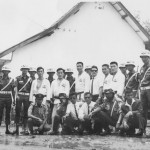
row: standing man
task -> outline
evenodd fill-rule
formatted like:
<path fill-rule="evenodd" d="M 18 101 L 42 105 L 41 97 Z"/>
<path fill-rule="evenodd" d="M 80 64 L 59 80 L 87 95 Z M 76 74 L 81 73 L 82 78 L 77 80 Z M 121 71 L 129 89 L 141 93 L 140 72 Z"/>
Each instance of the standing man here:
<path fill-rule="evenodd" d="M 97 66 L 93 66 L 91 67 L 91 71 L 92 79 L 90 81 L 90 92 L 92 95 L 92 101 L 96 102 L 95 101 L 98 99 L 100 93 L 101 81 L 99 77 L 97 76 L 98 72 L 98 67 Z"/>
<path fill-rule="evenodd" d="M 30 68 L 29 71 L 30 76 L 31 80 L 31 85 L 34 79 L 35 81 L 36 69 L 34 68 Z"/>
<path fill-rule="evenodd" d="M 122 73 L 122 75 L 123 73 L 126 79 L 127 76 L 127 71 L 126 64 L 120 64 L 119 68 Z"/>
<path fill-rule="evenodd" d="M 22 129 L 23 129 L 22 133 L 24 134 L 28 134 L 27 127 L 28 114 L 29 100 L 29 95 L 31 87 L 31 79 L 27 74 L 29 70 L 29 67 L 24 65 L 24 66 L 21 67 L 22 75 L 18 76 L 16 79 L 16 90 L 15 88 L 16 94 L 16 130 L 15 132 L 18 136 L 19 132 L 19 123 L 21 111 L 22 105 L 23 103 L 23 125 Z"/>
<path fill-rule="evenodd" d="M 78 97 L 78 98 L 80 101 L 84 99 L 84 93 L 85 93 L 90 91 L 89 86 L 90 88 L 90 77 L 87 73 L 83 71 L 83 62 L 77 62 L 76 66 L 77 66 L 78 75 L 77 76 L 75 82 L 75 92 L 77 93 Z"/>
<path fill-rule="evenodd" d="M 142 52 L 140 56 L 144 64 L 141 69 L 140 72 L 139 78 L 140 80 L 140 93 L 143 109 L 143 111 L 144 117 L 147 123 L 147 121 L 148 109 L 149 108 L 150 100 L 150 52 L 148 50 L 144 50 L 146 51 Z M 146 122 L 146 126 L 147 124 Z"/>
<path fill-rule="evenodd" d="M 63 68 L 59 68 L 58 67 L 57 72 L 58 79 L 53 81 L 51 85 L 51 90 L 50 95 L 52 96 L 50 96 L 52 100 L 52 102 L 54 105 L 52 113 L 52 127 L 49 133 L 50 134 L 55 134 L 54 131 L 54 119 L 56 115 L 56 111 L 59 104 L 60 103 L 59 96 L 60 93 L 65 93 L 68 98 L 69 96 L 69 92 L 70 88 L 69 81 L 68 81 L 65 79 L 64 78 L 65 70 Z"/>
<path fill-rule="evenodd" d="M 65 70 L 67 77 L 66 75 L 66 80 L 68 80 L 70 84 L 70 93 L 76 92 L 75 91 L 75 78 L 71 75 L 73 75 L 73 70 L 71 68 L 67 68 L 66 71 Z"/>
<path fill-rule="evenodd" d="M 88 75 L 89 73 L 90 79 L 92 75 L 91 72 L 92 74 L 91 70 L 91 66 L 87 66 L 85 67 L 85 71 Z"/>
<path fill-rule="evenodd" d="M 134 93 L 133 96 L 135 97 L 136 96 L 139 85 L 139 81 L 137 79 L 137 72 L 134 70 L 135 66 L 134 62 L 133 61 L 129 61 L 126 63 L 126 67 L 129 72 L 127 75 L 126 82 L 124 89 L 124 95 L 126 91 L 126 90 L 131 89 L 132 89 L 133 93 Z"/>
<path fill-rule="evenodd" d="M 110 73 L 110 69 L 108 64 L 103 64 L 102 67 L 102 71 L 104 75 L 104 78 L 101 85 L 100 89 L 100 93 L 99 97 L 100 99 L 104 96 L 103 95 L 104 90 L 109 89 L 111 88 L 112 76 Z"/>
<path fill-rule="evenodd" d="M 111 73 L 113 77 L 112 76 L 111 89 L 112 87 L 113 91 L 116 91 L 119 96 L 122 96 L 124 88 L 125 82 L 125 77 L 118 69 L 118 63 L 116 62 L 111 62 L 110 65 Z"/>
<path fill-rule="evenodd" d="M 10 121 L 10 117 L 11 107 L 12 103 L 15 104 L 14 99 L 14 86 L 15 88 L 14 80 L 7 75 L 11 72 L 9 68 L 4 66 L 2 69 L 3 75 L 2 81 L 0 83 L 0 125 L 1 125 L 3 113 L 4 108 L 6 109 L 6 113 L 5 118 L 6 129 L 5 133 L 8 134 L 12 134 L 9 130 L 8 125 L 9 127 Z"/>
<path fill-rule="evenodd" d="M 51 68 L 47 70 L 48 78 L 48 79 L 50 83 L 50 86 L 51 84 L 54 79 L 55 70 L 52 68 Z"/>

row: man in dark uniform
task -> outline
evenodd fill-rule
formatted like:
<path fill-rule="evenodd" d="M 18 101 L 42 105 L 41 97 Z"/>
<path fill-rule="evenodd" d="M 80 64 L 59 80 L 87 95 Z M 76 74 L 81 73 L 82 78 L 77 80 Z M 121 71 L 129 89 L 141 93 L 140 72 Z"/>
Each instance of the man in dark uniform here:
<path fill-rule="evenodd" d="M 141 98 L 143 109 L 144 117 L 146 121 L 147 122 L 148 109 L 150 105 L 150 52 L 147 50 L 146 50 L 142 52 L 140 56 L 144 64 L 141 69 L 140 72 L 139 78 L 140 82 L 140 86 L 139 84 L 140 90 L 140 94 L 139 94 Z M 147 123 L 145 124 L 147 125 Z"/>
<path fill-rule="evenodd" d="M 52 68 L 51 68 L 47 70 L 48 78 L 48 79 L 50 83 L 50 86 L 51 84 L 54 79 L 55 70 Z"/>
<path fill-rule="evenodd" d="M 31 80 L 31 85 L 34 79 L 35 81 L 36 69 L 34 68 L 30 68 L 29 71 L 30 76 Z"/>
<path fill-rule="evenodd" d="M 129 60 L 126 64 L 126 67 L 129 72 L 127 75 L 125 86 L 124 90 L 124 94 L 125 96 L 125 91 L 128 89 L 132 89 L 132 90 L 134 94 L 134 98 L 136 96 L 139 85 L 139 82 L 137 78 L 137 72 L 134 70 L 135 66 L 134 62 L 130 61 Z"/>
<path fill-rule="evenodd" d="M 67 68 L 65 72 L 66 74 L 66 80 L 68 80 L 70 84 L 70 93 L 74 93 L 75 91 L 75 78 L 71 75 L 73 75 L 73 70 L 71 68 Z"/>
<path fill-rule="evenodd" d="M 90 116 L 91 116 L 93 121 L 92 121 L 94 125 L 93 126 L 97 125 L 98 124 L 99 124 L 99 128 L 104 128 L 106 130 L 100 135 L 106 135 L 111 133 L 110 128 L 109 130 L 109 125 L 114 126 L 114 127 L 118 126 L 119 123 L 120 125 L 121 119 L 121 106 L 123 103 L 122 99 L 119 98 L 112 89 L 106 89 L 104 92 L 104 94 L 106 98 L 102 104 L 101 104 L 95 109 L 91 112 Z M 102 131 L 100 129 L 98 130 Z"/>
<path fill-rule="evenodd" d="M 50 126 L 47 123 L 47 119 L 48 111 L 46 106 L 42 104 L 43 100 L 43 98 L 46 96 L 40 93 L 38 94 L 35 95 L 36 100 L 35 98 L 35 103 L 31 103 L 28 110 L 28 127 L 31 135 L 34 134 L 33 127 L 36 126 L 39 128 L 37 130 L 39 134 L 44 134 L 42 133 L 50 130 Z"/>
<path fill-rule="evenodd" d="M 140 129 L 139 130 L 137 134 L 136 135 L 138 136 L 142 136 L 144 132 L 145 128 L 146 121 L 145 120 L 143 116 L 143 110 L 141 102 L 141 100 L 136 99 L 132 96 L 134 96 L 133 90 L 131 89 L 127 89 L 129 90 L 126 90 L 125 100 L 126 102 L 121 107 L 122 112 L 122 116 L 123 120 L 121 125 L 120 128 L 120 134 L 123 135 L 125 133 L 130 136 L 135 135 L 135 131 L 136 128 Z"/>
<path fill-rule="evenodd" d="M 23 66 L 21 67 L 22 75 L 18 76 L 16 79 L 16 84 L 15 82 L 16 86 L 16 130 L 15 132 L 18 136 L 19 132 L 19 124 L 21 109 L 23 103 L 23 132 L 21 133 L 25 134 L 28 134 L 27 127 L 28 112 L 29 102 L 29 95 L 31 87 L 31 79 L 27 74 L 29 70 L 29 67 L 25 66 Z"/>
<path fill-rule="evenodd" d="M 68 102 L 68 99 L 65 93 L 60 93 L 59 95 L 59 99 L 61 103 L 58 105 L 55 116 L 54 117 L 54 127 L 53 131 L 55 131 L 51 134 L 57 134 L 58 133 L 59 125 L 61 124 L 62 126 L 63 121 L 63 117 L 66 113 L 67 106 Z"/>
<path fill-rule="evenodd" d="M 6 128 L 6 132 L 4 133 L 9 134 L 11 134 L 11 131 L 10 133 L 8 126 L 9 128 L 10 120 L 10 115 L 12 103 L 14 104 L 15 103 L 14 100 L 14 86 L 15 88 L 14 80 L 7 75 L 10 73 L 10 69 L 9 68 L 4 66 L 2 69 L 3 75 L 3 77 L 0 83 L 0 126 L 1 124 L 3 113 L 4 107 L 6 110 L 5 120 Z"/>

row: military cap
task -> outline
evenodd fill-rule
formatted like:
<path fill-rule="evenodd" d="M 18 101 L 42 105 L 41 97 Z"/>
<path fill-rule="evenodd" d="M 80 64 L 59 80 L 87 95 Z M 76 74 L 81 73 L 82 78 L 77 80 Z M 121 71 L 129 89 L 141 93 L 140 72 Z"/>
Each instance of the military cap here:
<path fill-rule="evenodd" d="M 107 89 L 105 90 L 104 91 L 105 94 L 111 93 L 115 93 L 116 92 L 111 89 Z"/>
<path fill-rule="evenodd" d="M 87 66 L 86 65 L 85 70 L 87 69 L 91 69 L 91 66 Z"/>
<path fill-rule="evenodd" d="M 51 73 L 54 72 L 55 74 L 55 70 L 53 68 L 49 68 L 48 70 L 47 68 L 47 73 Z"/>
<path fill-rule="evenodd" d="M 32 68 L 32 67 L 28 70 L 31 72 L 37 72 L 36 68 Z"/>
<path fill-rule="evenodd" d="M 71 68 L 68 68 L 64 71 L 67 72 L 73 73 L 73 70 Z"/>
<path fill-rule="evenodd" d="M 44 95 L 40 93 L 36 94 L 34 94 L 35 97 L 39 99 L 43 99 L 46 95 Z"/>
<path fill-rule="evenodd" d="M 122 64 L 120 64 L 119 68 L 125 68 L 126 66 L 126 64 L 124 63 Z"/>
<path fill-rule="evenodd" d="M 3 66 L 2 69 L 2 71 L 10 71 L 11 73 L 11 69 L 9 67 L 5 66 Z"/>
<path fill-rule="evenodd" d="M 146 56 L 150 57 L 150 52 L 147 50 L 143 50 L 145 51 L 141 52 L 140 57 L 145 57 Z"/>
<path fill-rule="evenodd" d="M 29 67 L 26 65 L 22 65 L 24 66 L 21 66 L 20 70 L 24 69 L 28 69 L 29 71 Z"/>
<path fill-rule="evenodd" d="M 134 61 L 129 61 L 126 63 L 126 67 L 127 65 L 131 65 L 135 66 L 135 65 Z"/>

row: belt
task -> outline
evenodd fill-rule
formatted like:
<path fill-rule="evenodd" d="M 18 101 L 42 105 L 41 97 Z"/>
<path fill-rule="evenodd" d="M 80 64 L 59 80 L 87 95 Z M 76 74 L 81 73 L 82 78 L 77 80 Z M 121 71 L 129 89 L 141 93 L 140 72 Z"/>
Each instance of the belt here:
<path fill-rule="evenodd" d="M 24 95 L 29 96 L 29 93 L 19 92 L 17 93 L 20 95 Z"/>
<path fill-rule="evenodd" d="M 146 86 L 148 87 L 140 87 L 141 90 L 146 90 L 150 89 L 150 86 Z"/>
<path fill-rule="evenodd" d="M 0 91 L 0 94 L 11 94 L 13 92 L 9 91 Z"/>

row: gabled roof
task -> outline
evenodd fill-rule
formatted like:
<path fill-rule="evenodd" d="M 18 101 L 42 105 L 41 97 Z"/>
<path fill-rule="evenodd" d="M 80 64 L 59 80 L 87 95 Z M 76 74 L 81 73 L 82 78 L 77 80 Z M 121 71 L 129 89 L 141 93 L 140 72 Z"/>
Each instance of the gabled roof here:
<path fill-rule="evenodd" d="M 55 30 L 72 15 L 77 13 L 81 7 L 85 2 L 81 2 L 76 5 L 68 12 L 63 16 L 49 28 L 27 39 L 13 46 L 8 49 L 7 49 L 0 53 L 0 58 L 10 53 L 15 51 L 15 50 L 25 46 L 29 44 L 47 36 L 49 36 L 54 33 Z M 122 19 L 124 19 L 132 28 L 143 40 L 143 42 L 149 46 L 150 44 L 150 37 L 148 33 L 135 18 L 126 8 L 121 2 L 109 2 L 110 5 L 121 15 Z"/>

